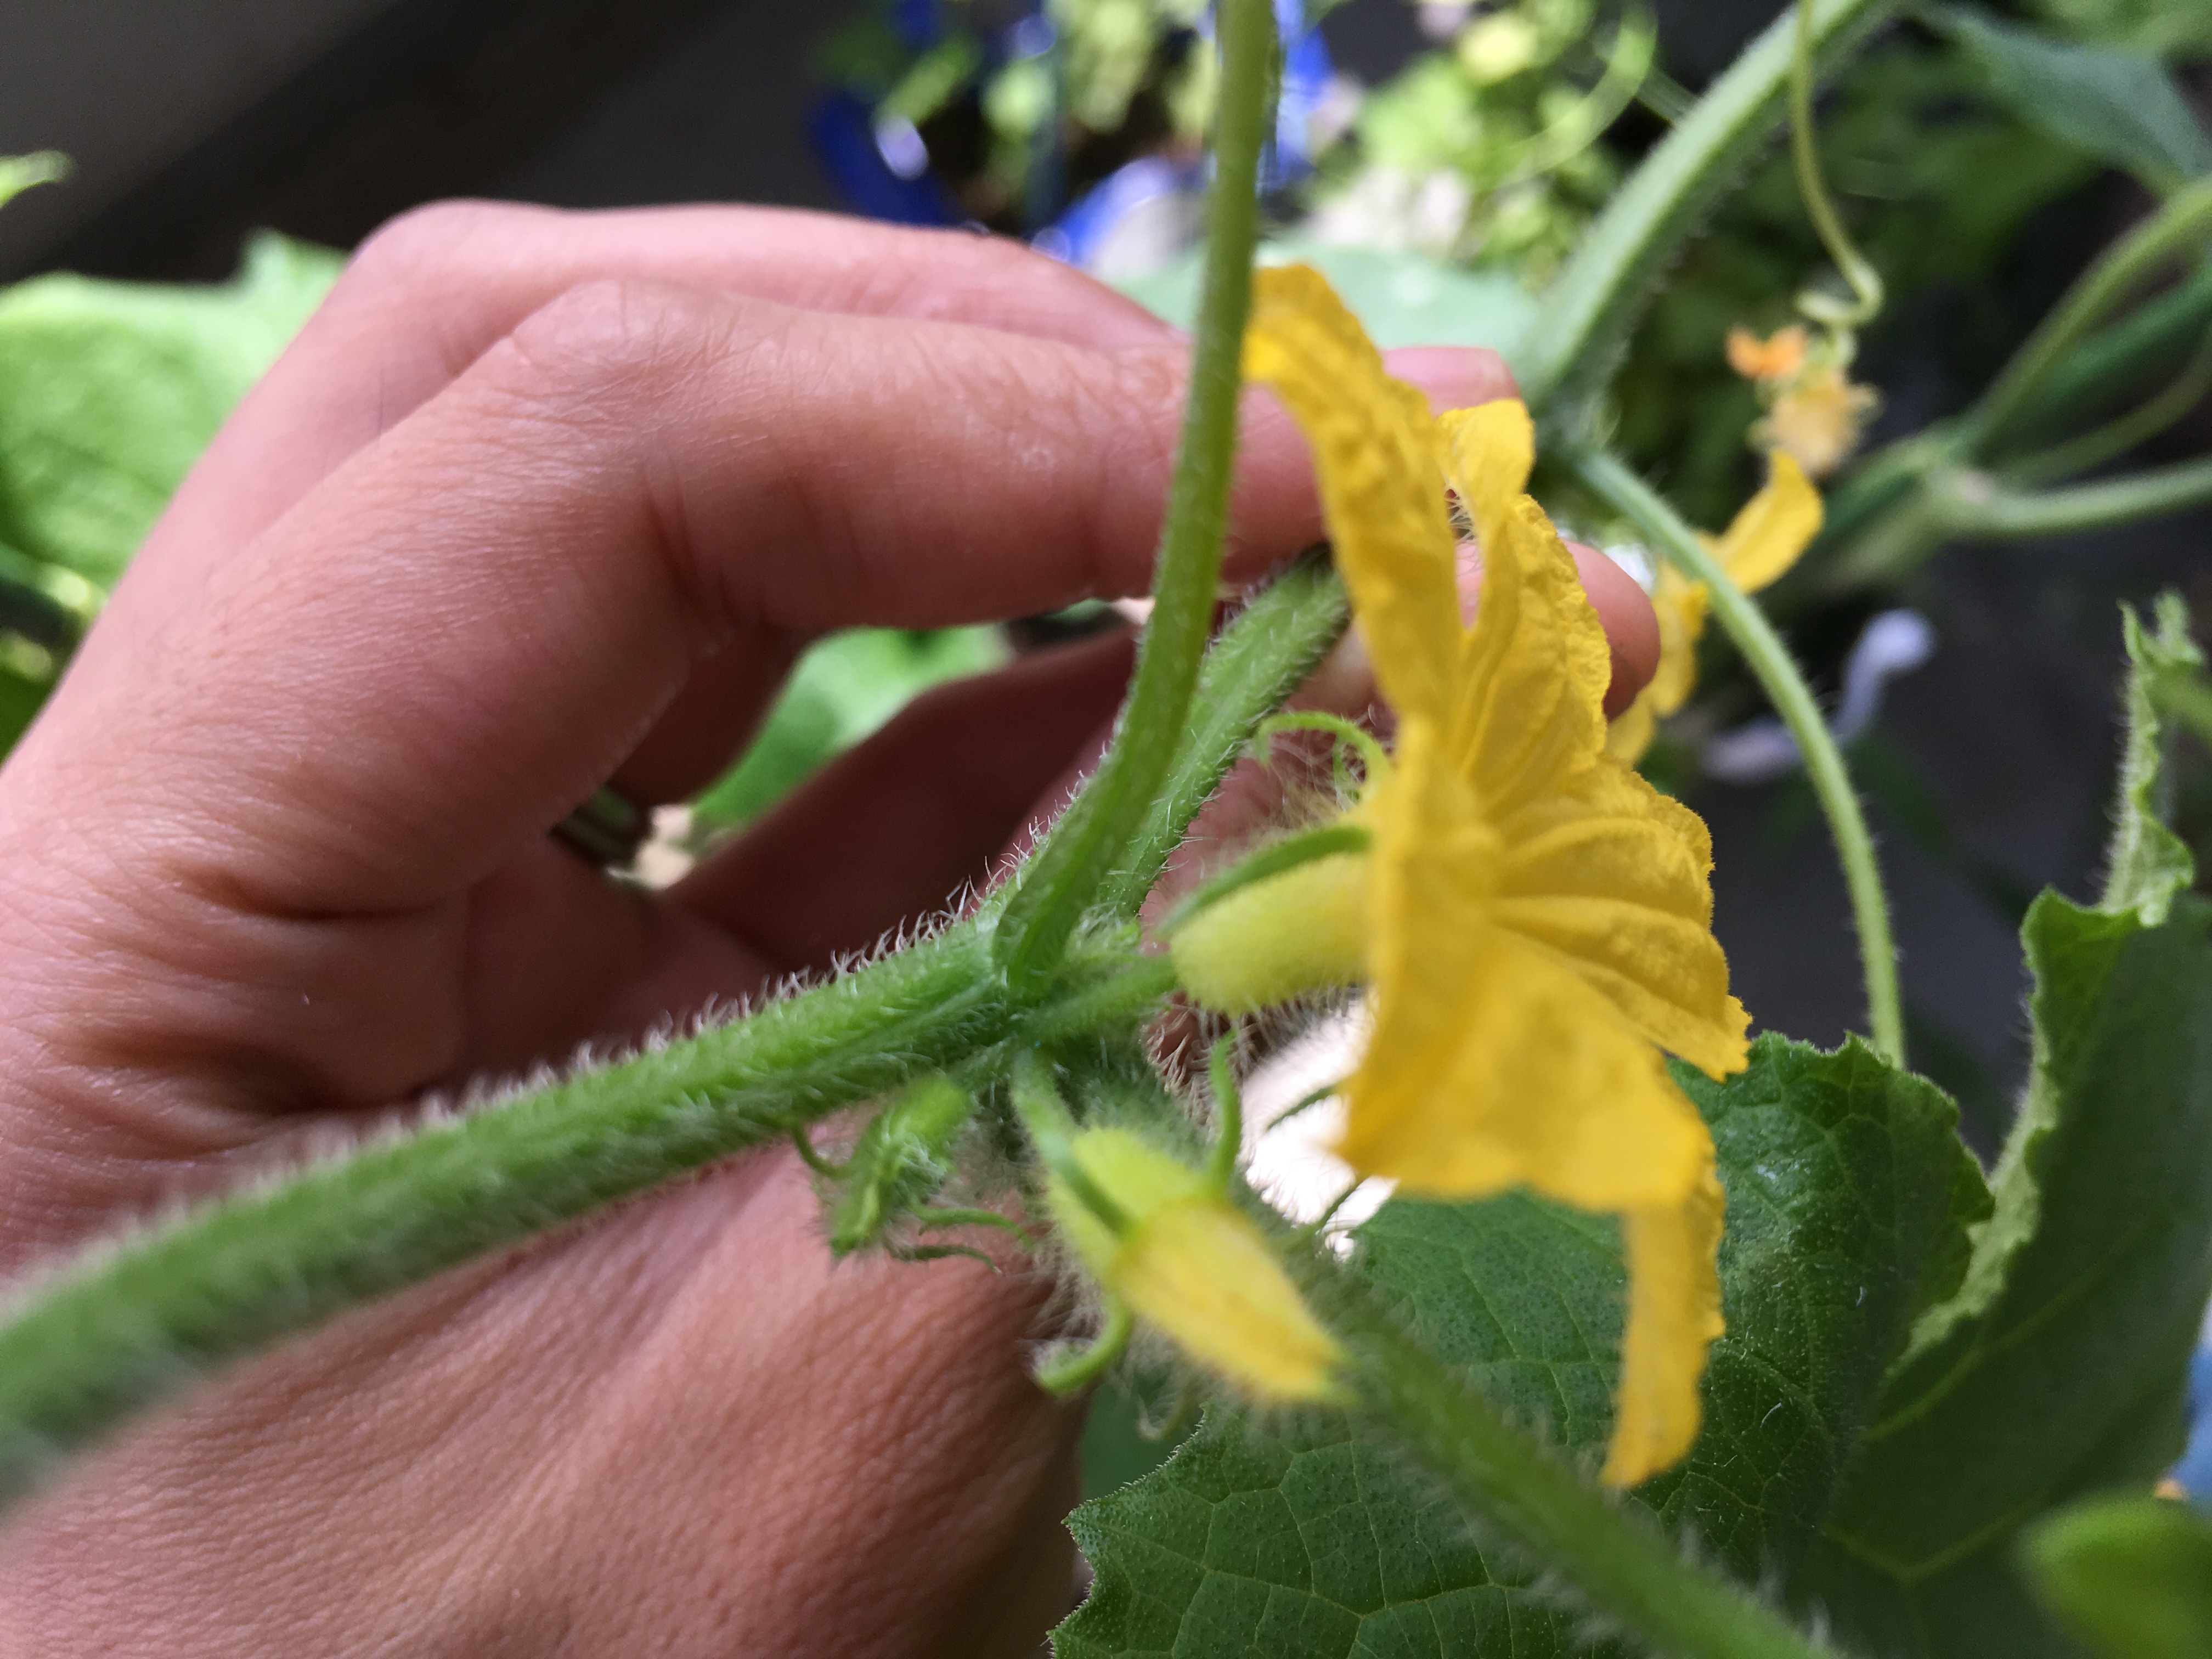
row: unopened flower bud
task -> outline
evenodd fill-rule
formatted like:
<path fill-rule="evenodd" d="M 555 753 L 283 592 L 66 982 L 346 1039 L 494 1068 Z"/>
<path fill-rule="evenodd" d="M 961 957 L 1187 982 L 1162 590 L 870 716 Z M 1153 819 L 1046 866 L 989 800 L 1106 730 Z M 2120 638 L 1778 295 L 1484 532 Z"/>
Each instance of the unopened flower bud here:
<path fill-rule="evenodd" d="M 1109 1294 L 1173 1339 L 1191 1358 L 1267 1402 L 1285 1402 L 1333 1398 L 1340 1350 L 1312 1315 L 1255 1222 L 1194 1170 L 1126 1130 L 1085 1131 L 1072 1141 L 1072 1156 L 1090 1184 L 1120 1212 L 1120 1231 L 1102 1219 L 1065 1179 L 1055 1175 L 1048 1191 L 1051 1212 L 1085 1265 Z"/>

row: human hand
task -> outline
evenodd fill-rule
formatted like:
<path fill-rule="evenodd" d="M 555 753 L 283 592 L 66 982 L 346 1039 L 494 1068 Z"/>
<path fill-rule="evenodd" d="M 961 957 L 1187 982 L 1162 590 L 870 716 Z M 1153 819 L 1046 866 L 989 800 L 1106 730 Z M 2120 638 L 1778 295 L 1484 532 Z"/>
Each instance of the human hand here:
<path fill-rule="evenodd" d="M 740 210 L 570 216 L 520 209 L 444 208 L 379 237 L 185 485 L 0 784 L 0 985 L 11 1090 L 0 1109 L 0 1258 L 14 1267 L 423 1094 L 529 1067 L 764 988 L 941 908 L 1065 790 L 1118 698 L 1127 642 L 1092 641 L 932 696 L 673 890 L 653 896 L 607 881 L 545 833 L 603 781 L 647 805 L 692 793 L 741 748 L 799 649 L 832 627 L 989 620 L 1145 588 L 1177 423 L 1183 351 L 1168 330 L 1085 279 L 998 242 Z M 1066 1606 L 1074 1417 L 1036 1393 L 1022 1366 L 1037 1286 L 963 1264 L 828 1263 L 807 1183 L 787 1156 L 763 1153 L 511 1257 L 450 1275 L 234 1372 L 89 1459 L 0 1534 L 0 1631 L 24 1652 L 563 1651 L 1024 1652 Z M 1301 445 L 1272 405 L 1252 400 L 1235 504 L 1231 573 L 1249 579 L 1320 533 Z M 1398 363 L 1443 406 L 1505 392 L 1494 359 L 1432 351 Z M 1608 564 L 1587 574 L 1616 637 L 1649 672 L 1649 612 Z"/>

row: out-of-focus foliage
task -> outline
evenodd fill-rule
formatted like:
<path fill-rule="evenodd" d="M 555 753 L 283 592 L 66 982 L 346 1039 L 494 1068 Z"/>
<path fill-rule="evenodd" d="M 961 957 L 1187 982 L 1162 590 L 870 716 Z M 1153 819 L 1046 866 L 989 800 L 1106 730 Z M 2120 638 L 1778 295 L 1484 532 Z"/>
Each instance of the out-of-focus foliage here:
<path fill-rule="evenodd" d="M 1868 350 L 1877 357 L 1890 332 L 1915 319 L 1920 295 L 1972 285 L 2001 262 L 2031 216 L 2095 175 L 2096 161 L 2034 130 L 1984 96 L 1977 70 L 1962 54 L 1923 39 L 1901 35 L 1856 64 L 1821 112 L 1821 156 L 1852 234 L 1889 289 L 1887 323 L 1869 331 Z M 1733 325 L 1765 331 L 1791 321 L 1793 295 L 1825 261 L 1784 154 L 1770 155 L 1694 246 L 1655 303 L 1614 391 L 1623 447 L 1668 483 L 1670 495 L 1695 522 L 1723 522 L 1756 479 L 1756 461 L 1743 437 L 1759 413 L 1753 387 L 1729 370 L 1722 347 Z M 1961 352 L 1995 352 L 2014 319 L 1986 317 L 1987 339 L 1960 342 Z"/>
<path fill-rule="evenodd" d="M 269 367 L 328 290 L 342 264 L 338 255 L 268 233 L 253 239 L 236 278 L 207 289 L 127 284 L 58 274 L 22 283 L 0 295 L 0 539 L 27 558 L 64 568 L 105 591 L 118 577 L 178 484 L 245 392 Z"/>
<path fill-rule="evenodd" d="M 1513 0 L 1482 9 L 1466 3 L 1424 6 L 1424 26 L 1447 40 L 1366 94 L 1342 140 L 1322 153 L 1310 231 L 1321 240 L 1413 251 L 1482 267 L 1509 270 L 1534 285 L 1549 276 L 1622 173 L 1615 153 L 1598 140 L 1643 88 L 1651 70 L 1657 35 L 1649 14 L 1632 7 L 1604 18 L 1595 0 Z"/>

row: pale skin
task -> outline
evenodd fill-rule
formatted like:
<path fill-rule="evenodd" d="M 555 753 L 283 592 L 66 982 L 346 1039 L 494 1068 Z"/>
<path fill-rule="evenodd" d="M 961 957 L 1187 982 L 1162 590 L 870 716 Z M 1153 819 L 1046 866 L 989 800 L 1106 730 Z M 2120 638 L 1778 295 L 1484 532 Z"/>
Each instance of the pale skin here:
<path fill-rule="evenodd" d="M 1128 665 L 1126 640 L 1086 641 L 932 695 L 675 889 L 653 896 L 611 881 L 546 833 L 605 781 L 647 804 L 684 799 L 739 751 L 804 643 L 836 626 L 985 622 L 1146 589 L 1177 424 L 1185 348 L 1163 325 L 1067 269 L 988 240 L 732 208 L 590 216 L 457 204 L 416 213 L 378 236 L 179 494 L 0 787 L 0 1271 L 11 1272 L 391 1108 L 760 990 L 955 902 L 1093 757 Z M 1047 1401 L 1027 1376 L 1044 1287 L 1030 1273 L 827 1257 L 812 1188 L 789 1153 L 769 1151 L 386 1303 L 216 1380 L 107 1444 L 0 1527 L 0 1651 L 45 1655 L 1028 1655 L 1069 1605 L 1078 1407 Z M 1303 446 L 1279 409 L 1248 394 L 1229 570 L 1249 582 L 1321 533 Z M 1633 582 L 1591 554 L 1584 578 L 1615 642 L 1615 707 L 1650 675 L 1656 630 Z M 1442 408 L 1508 394 L 1503 368 L 1484 353 L 1426 349 L 1393 361 Z M 1355 663 L 1310 695 L 1352 712 L 1372 696 Z"/>

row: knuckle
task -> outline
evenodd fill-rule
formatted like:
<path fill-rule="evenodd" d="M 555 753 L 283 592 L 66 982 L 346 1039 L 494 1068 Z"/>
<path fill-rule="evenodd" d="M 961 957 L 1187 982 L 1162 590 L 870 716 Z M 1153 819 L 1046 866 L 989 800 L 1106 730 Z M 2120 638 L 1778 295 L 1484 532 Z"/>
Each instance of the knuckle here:
<path fill-rule="evenodd" d="M 726 304 L 711 295 L 665 284 L 625 278 L 605 278 L 573 286 L 525 319 L 486 360 L 485 369 L 532 401 L 550 398 L 579 410 L 629 421 L 659 406 L 681 389 L 727 333 Z"/>

